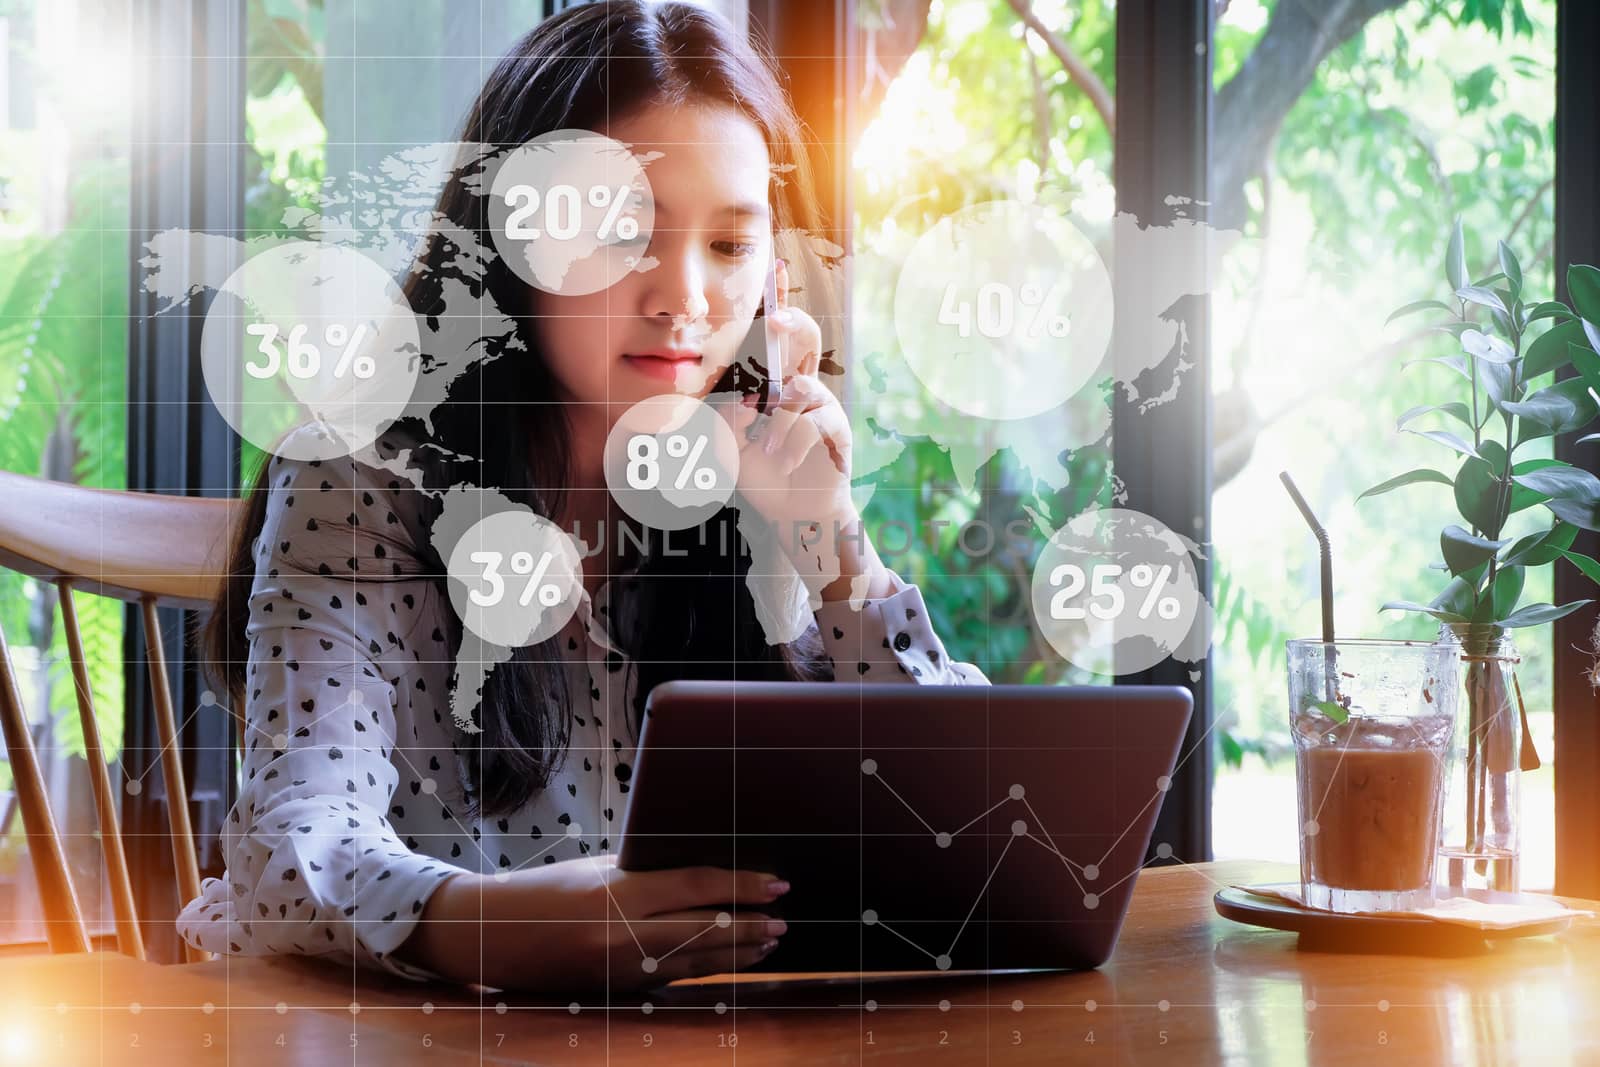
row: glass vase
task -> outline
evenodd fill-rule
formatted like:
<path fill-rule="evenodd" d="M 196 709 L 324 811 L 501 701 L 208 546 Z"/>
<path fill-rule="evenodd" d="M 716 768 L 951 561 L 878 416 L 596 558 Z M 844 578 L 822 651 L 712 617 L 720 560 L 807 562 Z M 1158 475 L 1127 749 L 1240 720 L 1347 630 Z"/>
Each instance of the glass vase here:
<path fill-rule="evenodd" d="M 1526 759 L 1538 766 L 1528 735 L 1515 666 L 1521 661 L 1510 637 L 1498 626 L 1479 624 L 1445 624 L 1440 634 L 1454 639 L 1460 652 L 1463 690 L 1445 811 L 1444 836 L 1436 871 L 1440 893 L 1459 896 L 1468 890 L 1518 891 L 1520 887 L 1520 777 Z"/>

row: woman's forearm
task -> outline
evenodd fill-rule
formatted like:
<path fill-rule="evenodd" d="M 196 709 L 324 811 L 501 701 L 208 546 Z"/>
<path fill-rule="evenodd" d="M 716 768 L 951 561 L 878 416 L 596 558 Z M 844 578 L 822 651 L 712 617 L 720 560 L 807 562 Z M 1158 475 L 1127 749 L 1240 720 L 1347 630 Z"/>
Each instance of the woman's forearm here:
<path fill-rule="evenodd" d="M 864 522 L 856 515 L 848 521 L 834 524 L 832 533 L 839 574 L 817 591 L 824 602 L 848 600 L 858 596 L 877 600 L 891 595 L 894 590 L 892 577 L 879 558 L 864 529 Z M 865 577 L 864 588 L 857 590 L 857 581 Z"/>
<path fill-rule="evenodd" d="M 427 901 L 413 931 L 391 955 L 394 960 L 427 969 L 447 981 L 516 990 L 568 993 L 608 988 L 636 988 L 749 967 L 770 952 L 787 927 L 765 914 L 765 906 L 789 889 L 770 873 L 699 868 L 630 872 L 616 870 L 612 855 L 487 875 L 465 872 L 444 879 Z M 724 910 L 730 901 L 737 907 L 732 922 L 706 922 L 710 909 Z M 657 964 L 646 969 L 641 959 L 654 956 Z"/>
<path fill-rule="evenodd" d="M 486 914 L 494 914 L 499 900 L 494 881 L 469 873 L 460 873 L 443 880 L 428 899 L 413 932 L 392 954 L 394 958 L 428 969 L 454 982 L 497 985 L 488 974 L 492 969 L 498 977 L 497 962 L 491 959 L 493 938 L 481 938 L 482 921 Z"/>

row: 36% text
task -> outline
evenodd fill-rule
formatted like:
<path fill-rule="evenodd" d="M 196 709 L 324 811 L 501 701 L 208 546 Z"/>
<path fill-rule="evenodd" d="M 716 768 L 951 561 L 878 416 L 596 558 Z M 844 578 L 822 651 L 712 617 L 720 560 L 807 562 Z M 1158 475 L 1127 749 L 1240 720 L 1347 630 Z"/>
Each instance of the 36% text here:
<path fill-rule="evenodd" d="M 258 352 L 264 358 L 260 364 L 246 360 L 245 369 L 253 378 L 270 379 L 284 369 L 292 377 L 306 379 L 317 377 L 322 369 L 322 351 L 314 344 L 304 340 L 310 326 L 303 323 L 294 325 L 284 339 L 287 351 L 279 349 L 281 333 L 278 325 L 271 323 L 256 323 L 246 326 L 246 334 L 260 338 Z M 333 369 L 334 379 L 342 379 L 351 374 L 357 379 L 371 379 L 377 371 L 373 356 L 357 354 L 366 336 L 367 327 L 362 323 L 353 332 L 342 324 L 332 322 L 322 332 L 323 343 L 340 353 Z"/>

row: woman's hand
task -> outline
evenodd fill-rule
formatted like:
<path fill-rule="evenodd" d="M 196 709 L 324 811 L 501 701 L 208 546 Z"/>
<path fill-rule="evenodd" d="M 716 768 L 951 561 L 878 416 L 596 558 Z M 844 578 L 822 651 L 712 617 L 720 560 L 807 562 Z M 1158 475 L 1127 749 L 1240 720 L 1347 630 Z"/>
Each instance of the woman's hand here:
<path fill-rule="evenodd" d="M 498 988 L 566 993 L 578 990 L 650 988 L 683 978 L 730 972 L 751 966 L 770 953 L 787 926 L 758 909 L 788 892 L 788 885 L 770 874 L 702 867 L 639 872 L 619 869 L 613 855 L 566 861 L 497 875 L 454 875 L 432 894 L 411 937 L 395 952 L 396 956 L 459 982 L 474 982 Z"/>
<path fill-rule="evenodd" d="M 777 267 L 777 310 L 769 322 L 780 349 L 784 371 L 781 401 L 777 409 L 758 414 L 751 396 L 741 405 L 723 408 L 740 446 L 738 491 L 744 501 L 769 523 L 787 527 L 791 521 L 831 522 L 854 514 L 849 494 L 852 435 L 847 415 L 832 392 L 817 377 L 820 365 L 821 329 L 806 311 L 788 305 L 788 266 L 780 260 Z"/>
<path fill-rule="evenodd" d="M 780 547 L 803 577 L 824 574 L 823 599 L 841 599 L 849 594 L 852 579 L 869 575 L 867 595 L 884 595 L 891 581 L 860 529 L 860 518 L 851 496 L 852 433 L 846 411 L 819 377 L 821 328 L 805 310 L 788 305 L 789 280 L 786 262 L 777 265 L 778 310 L 771 323 L 783 352 L 784 374 L 781 401 L 776 411 L 757 413 L 753 397 L 721 408 L 740 446 L 737 491 L 740 505 L 750 507 L 775 536 Z"/>

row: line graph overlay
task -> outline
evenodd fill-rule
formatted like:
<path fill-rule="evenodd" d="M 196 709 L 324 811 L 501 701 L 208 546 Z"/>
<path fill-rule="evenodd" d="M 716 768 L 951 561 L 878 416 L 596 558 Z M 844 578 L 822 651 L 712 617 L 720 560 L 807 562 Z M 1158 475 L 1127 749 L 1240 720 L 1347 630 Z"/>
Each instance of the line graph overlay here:
<path fill-rule="evenodd" d="M 1027 839 L 1058 859 L 1079 891 L 1084 910 L 1097 911 L 1103 896 L 1116 890 L 1143 869 L 1143 863 L 1132 863 L 1129 870 L 1099 892 L 1090 891 L 1083 883 L 1097 881 L 1107 860 L 1170 786 L 1170 775 L 1162 774 L 1155 780 L 1153 793 L 1118 832 L 1112 845 L 1093 862 L 1083 863 L 1071 859 L 1055 842 L 1027 795 L 1026 785 L 1012 782 L 1004 796 L 954 831 L 937 831 L 932 823 L 885 778 L 878 758 L 867 757 L 860 763 L 862 776 L 876 780 L 933 837 L 936 847 L 948 849 L 956 838 L 1009 803 L 1020 804 L 1044 836 L 1034 834 L 1027 819 L 1017 818 L 1011 823 L 1010 834 L 979 889 L 946 951 L 937 954 L 888 922 L 875 909 L 867 908 L 860 914 L 863 927 L 879 927 L 935 961 L 938 970 L 950 970 L 956 948 L 1017 839 Z M 1172 854 L 1170 846 L 1162 845 L 1158 857 L 1168 859 Z"/>

